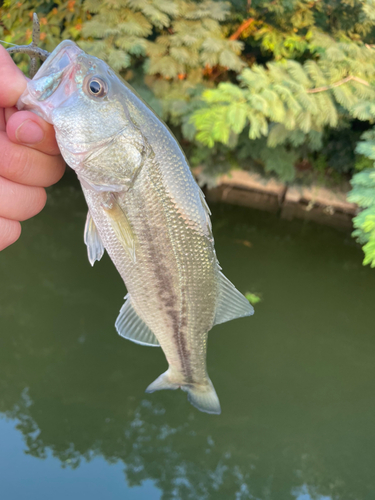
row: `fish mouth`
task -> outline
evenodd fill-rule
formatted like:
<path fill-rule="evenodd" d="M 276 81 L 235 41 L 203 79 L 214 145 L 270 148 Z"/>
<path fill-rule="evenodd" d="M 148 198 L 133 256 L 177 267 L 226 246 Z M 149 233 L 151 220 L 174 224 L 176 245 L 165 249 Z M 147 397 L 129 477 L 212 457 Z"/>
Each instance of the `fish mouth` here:
<path fill-rule="evenodd" d="M 69 88 L 56 92 L 64 78 L 68 83 L 73 83 L 75 75 L 77 71 L 77 60 L 80 55 L 85 53 L 75 43 L 68 40 L 65 40 L 59 44 L 42 65 L 32 80 L 28 82 L 27 87 L 17 102 L 17 109 L 22 109 L 31 110 L 40 116 L 48 122 L 52 124 L 51 114 L 53 110 L 57 105 L 61 105 L 69 96 Z"/>
<path fill-rule="evenodd" d="M 48 76 L 54 73 L 58 73 L 67 69 L 68 66 L 77 59 L 77 58 L 83 51 L 73 42 L 69 40 L 65 40 L 58 45 L 46 60 L 35 75 L 34 79 L 38 79 L 42 77 Z"/>

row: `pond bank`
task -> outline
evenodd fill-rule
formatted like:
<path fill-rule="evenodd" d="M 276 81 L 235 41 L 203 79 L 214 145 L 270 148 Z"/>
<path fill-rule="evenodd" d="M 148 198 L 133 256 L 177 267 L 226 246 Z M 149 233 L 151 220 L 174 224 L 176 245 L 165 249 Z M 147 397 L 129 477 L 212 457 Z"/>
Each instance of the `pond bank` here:
<path fill-rule="evenodd" d="M 281 218 L 290 220 L 294 218 L 308 219 L 319 223 L 337 227 L 350 228 L 352 224 L 352 218 L 356 215 L 358 208 L 356 204 L 349 203 L 346 198 L 346 192 L 338 189 L 330 189 L 314 185 L 308 187 L 304 186 L 289 186 L 275 179 L 265 179 L 258 174 L 239 170 L 235 170 L 228 175 L 221 176 L 215 188 L 205 190 L 207 200 L 215 202 L 220 201 L 237 205 L 246 206 L 275 213 L 279 213 Z"/>

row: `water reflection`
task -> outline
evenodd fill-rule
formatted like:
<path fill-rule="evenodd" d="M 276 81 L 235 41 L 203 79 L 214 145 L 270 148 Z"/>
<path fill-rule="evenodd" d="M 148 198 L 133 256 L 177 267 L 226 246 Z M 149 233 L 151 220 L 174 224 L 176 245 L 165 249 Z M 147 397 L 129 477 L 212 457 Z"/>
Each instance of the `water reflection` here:
<path fill-rule="evenodd" d="M 0 293 L 0 413 L 18 421 L 29 455 L 47 460 L 51 453 L 66 467 L 79 467 L 81 462 L 101 455 L 110 463 L 123 462 L 126 480 L 131 487 L 151 479 L 162 492 L 162 499 L 372 500 L 375 490 L 375 403 L 373 398 L 375 377 L 375 340 L 371 313 L 375 296 L 375 272 L 360 266 L 361 253 L 345 234 L 299 222 L 295 224 L 283 223 L 273 216 L 231 207 L 215 207 L 217 251 L 227 273 L 243 291 L 261 291 L 265 299 L 251 320 L 240 320 L 218 327 L 210 336 L 208 368 L 222 400 L 223 412 L 219 418 L 199 413 L 187 404 L 184 394 L 173 391 L 144 396 L 144 389 L 165 367 L 162 352 L 129 343 L 117 336 L 112 326 L 124 294 L 123 285 L 108 259 L 91 269 L 88 265 L 82 240 L 85 208 L 79 192 L 67 186 L 55 191 L 49 210 L 27 226 L 22 244 L 2 254 L 0 261 L 1 288 Z M 251 247 L 232 244 L 235 239 L 251 241 Z"/>

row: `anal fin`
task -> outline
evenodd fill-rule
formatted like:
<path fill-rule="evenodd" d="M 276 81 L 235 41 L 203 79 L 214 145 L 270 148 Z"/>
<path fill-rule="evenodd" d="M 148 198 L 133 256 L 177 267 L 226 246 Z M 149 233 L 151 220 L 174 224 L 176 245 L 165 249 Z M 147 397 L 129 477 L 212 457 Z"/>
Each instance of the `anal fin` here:
<path fill-rule="evenodd" d="M 88 211 L 84 232 L 84 241 L 87 247 L 88 257 L 89 261 L 92 266 L 94 265 L 95 261 L 99 261 L 102 257 L 104 253 L 104 246 L 101 239 L 94 222 L 91 216 L 90 211 Z"/>
<path fill-rule="evenodd" d="M 152 346 L 160 346 L 160 345 L 156 337 L 150 329 L 139 316 L 133 308 L 129 294 L 125 298 L 125 302 L 121 309 L 115 325 L 117 331 L 121 336 L 138 344 Z"/>
<path fill-rule="evenodd" d="M 219 275 L 219 296 L 216 311 L 214 325 L 220 324 L 234 319 L 252 315 L 254 312 L 253 306 L 249 302 L 224 275 L 220 270 Z"/>

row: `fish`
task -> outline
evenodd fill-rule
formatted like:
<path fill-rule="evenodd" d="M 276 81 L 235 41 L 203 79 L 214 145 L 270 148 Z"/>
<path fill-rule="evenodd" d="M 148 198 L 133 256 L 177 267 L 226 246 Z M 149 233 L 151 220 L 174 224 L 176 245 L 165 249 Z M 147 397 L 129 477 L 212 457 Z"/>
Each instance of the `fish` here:
<path fill-rule="evenodd" d="M 254 311 L 250 303 L 223 274 L 215 252 L 209 208 L 203 193 L 193 177 L 185 155 L 169 128 L 140 97 L 133 88 L 100 59 L 87 54 L 72 41 L 66 40 L 58 45 L 27 85 L 17 104 L 18 108 L 33 111 L 54 126 L 57 142 L 64 160 L 77 173 L 88 207 L 84 236 L 89 262 L 93 265 L 107 252 L 125 283 L 127 294 L 115 324 L 117 332 L 123 337 L 141 345 L 162 347 L 169 368 L 147 387 L 146 392 L 180 388 L 188 394 L 188 400 L 198 409 L 209 414 L 219 414 L 221 410 L 219 399 L 207 372 L 206 361 L 208 332 L 216 325 L 233 319 L 252 315 Z"/>

